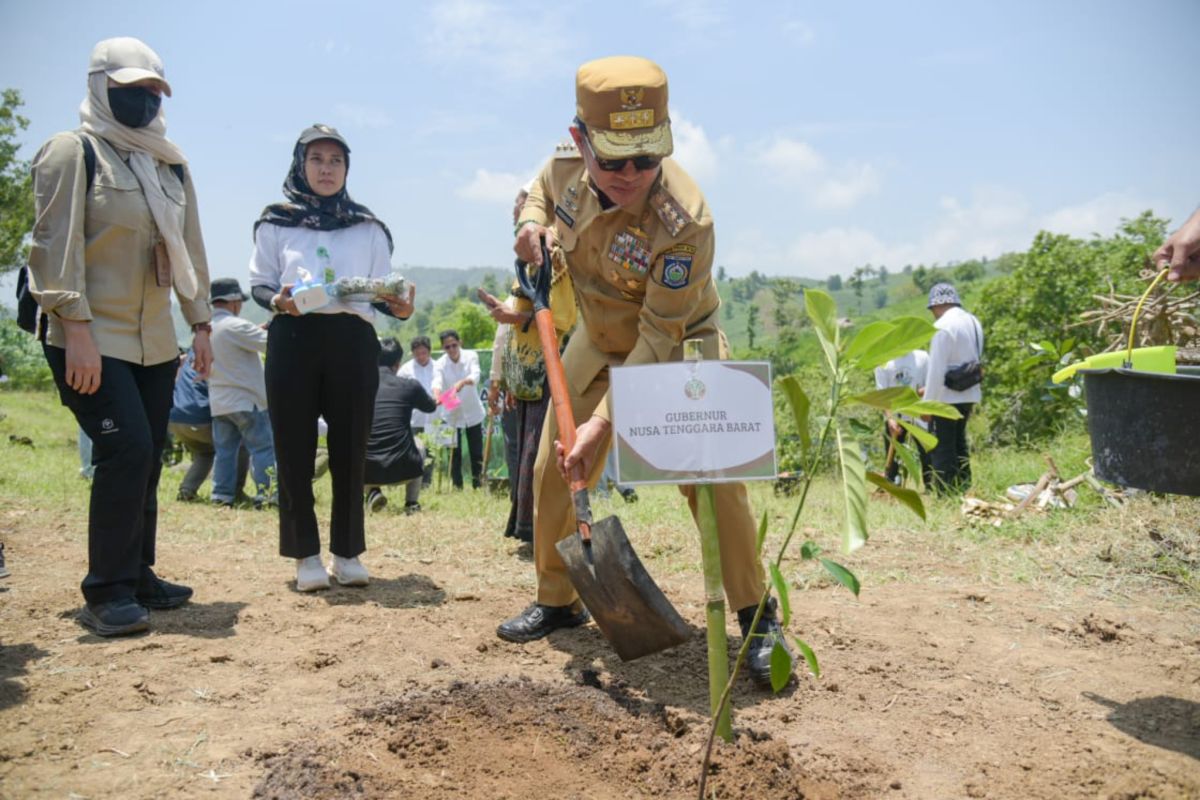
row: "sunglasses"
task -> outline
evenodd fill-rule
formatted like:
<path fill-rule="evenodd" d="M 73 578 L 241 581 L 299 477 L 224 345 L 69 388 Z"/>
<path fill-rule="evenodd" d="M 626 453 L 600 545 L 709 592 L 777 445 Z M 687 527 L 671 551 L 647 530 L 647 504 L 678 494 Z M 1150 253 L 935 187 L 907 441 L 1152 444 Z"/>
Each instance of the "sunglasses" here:
<path fill-rule="evenodd" d="M 582 137 L 589 149 L 600 170 L 608 172 L 617 172 L 623 170 L 628 162 L 632 161 L 635 169 L 639 171 L 647 171 L 655 169 L 661 164 L 662 157 L 644 155 L 621 159 L 606 159 L 600 158 L 591 142 L 586 129 L 582 122 L 577 121 L 583 135 Z"/>
<path fill-rule="evenodd" d="M 638 156 L 627 159 L 602 159 L 597 156 L 596 159 L 597 165 L 602 171 L 613 172 L 617 172 L 623 170 L 628 162 L 632 161 L 636 170 L 641 171 L 648 171 L 656 168 L 661 164 L 662 158 L 653 156 Z"/>

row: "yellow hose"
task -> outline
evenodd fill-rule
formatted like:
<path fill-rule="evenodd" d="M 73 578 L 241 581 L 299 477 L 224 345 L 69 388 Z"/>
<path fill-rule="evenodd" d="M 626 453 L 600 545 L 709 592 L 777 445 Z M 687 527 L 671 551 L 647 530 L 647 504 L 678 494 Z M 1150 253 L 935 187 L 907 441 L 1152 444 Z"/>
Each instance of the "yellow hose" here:
<path fill-rule="evenodd" d="M 1133 364 L 1132 357 L 1135 341 L 1135 337 L 1137 322 L 1146 301 L 1149 296 L 1161 281 L 1169 273 L 1169 268 L 1163 268 L 1157 275 L 1151 283 L 1140 299 L 1132 318 L 1126 357 L 1124 365 L 1125 368 L 1132 368 Z"/>

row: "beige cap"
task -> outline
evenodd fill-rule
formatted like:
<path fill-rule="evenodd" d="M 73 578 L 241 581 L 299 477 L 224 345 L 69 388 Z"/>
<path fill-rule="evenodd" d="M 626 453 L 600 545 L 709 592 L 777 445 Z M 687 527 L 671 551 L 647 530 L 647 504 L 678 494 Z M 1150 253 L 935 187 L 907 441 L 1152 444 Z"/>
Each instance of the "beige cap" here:
<path fill-rule="evenodd" d="M 668 84 L 665 72 L 655 63 L 645 58 L 630 56 L 614 56 L 585 63 L 578 70 L 576 80 L 577 117 L 586 124 L 591 143 L 599 157 L 615 159 L 644 155 L 664 157 L 674 152 L 668 113 Z"/>
<path fill-rule="evenodd" d="M 165 72 L 162 60 L 154 50 L 140 40 L 130 37 L 118 37 L 104 40 L 95 45 L 90 58 L 89 73 L 103 72 L 114 81 L 121 84 L 127 84 L 147 79 L 153 79 L 162 83 L 164 92 L 168 97 L 172 95 L 171 87 L 165 78 Z"/>

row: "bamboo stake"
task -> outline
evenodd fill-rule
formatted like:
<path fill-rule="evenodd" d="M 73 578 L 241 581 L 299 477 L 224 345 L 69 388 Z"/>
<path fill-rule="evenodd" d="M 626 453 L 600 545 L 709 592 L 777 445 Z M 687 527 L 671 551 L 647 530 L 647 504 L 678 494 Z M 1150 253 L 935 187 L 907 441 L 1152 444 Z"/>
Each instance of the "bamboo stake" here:
<path fill-rule="evenodd" d="M 730 706 L 722 706 L 723 694 L 729 679 L 729 666 L 724 593 L 720 556 L 719 535 L 715 503 L 715 494 L 711 485 L 701 484 L 696 486 L 697 518 L 699 528 L 705 591 L 705 606 L 710 699 L 710 715 L 721 709 L 716 732 L 726 741 L 733 741 Z M 684 342 L 684 361 L 698 361 L 702 360 L 700 339 L 691 339 Z"/>

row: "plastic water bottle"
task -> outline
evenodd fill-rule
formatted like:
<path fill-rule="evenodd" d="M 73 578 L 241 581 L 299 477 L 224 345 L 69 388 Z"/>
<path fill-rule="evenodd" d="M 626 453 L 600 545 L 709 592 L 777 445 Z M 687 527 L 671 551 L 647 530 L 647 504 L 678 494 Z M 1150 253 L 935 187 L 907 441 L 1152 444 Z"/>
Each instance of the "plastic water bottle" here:
<path fill-rule="evenodd" d="M 332 266 L 330 253 L 324 245 L 317 248 L 317 258 L 321 282 L 327 285 L 332 284 L 336 279 L 336 274 Z"/>

